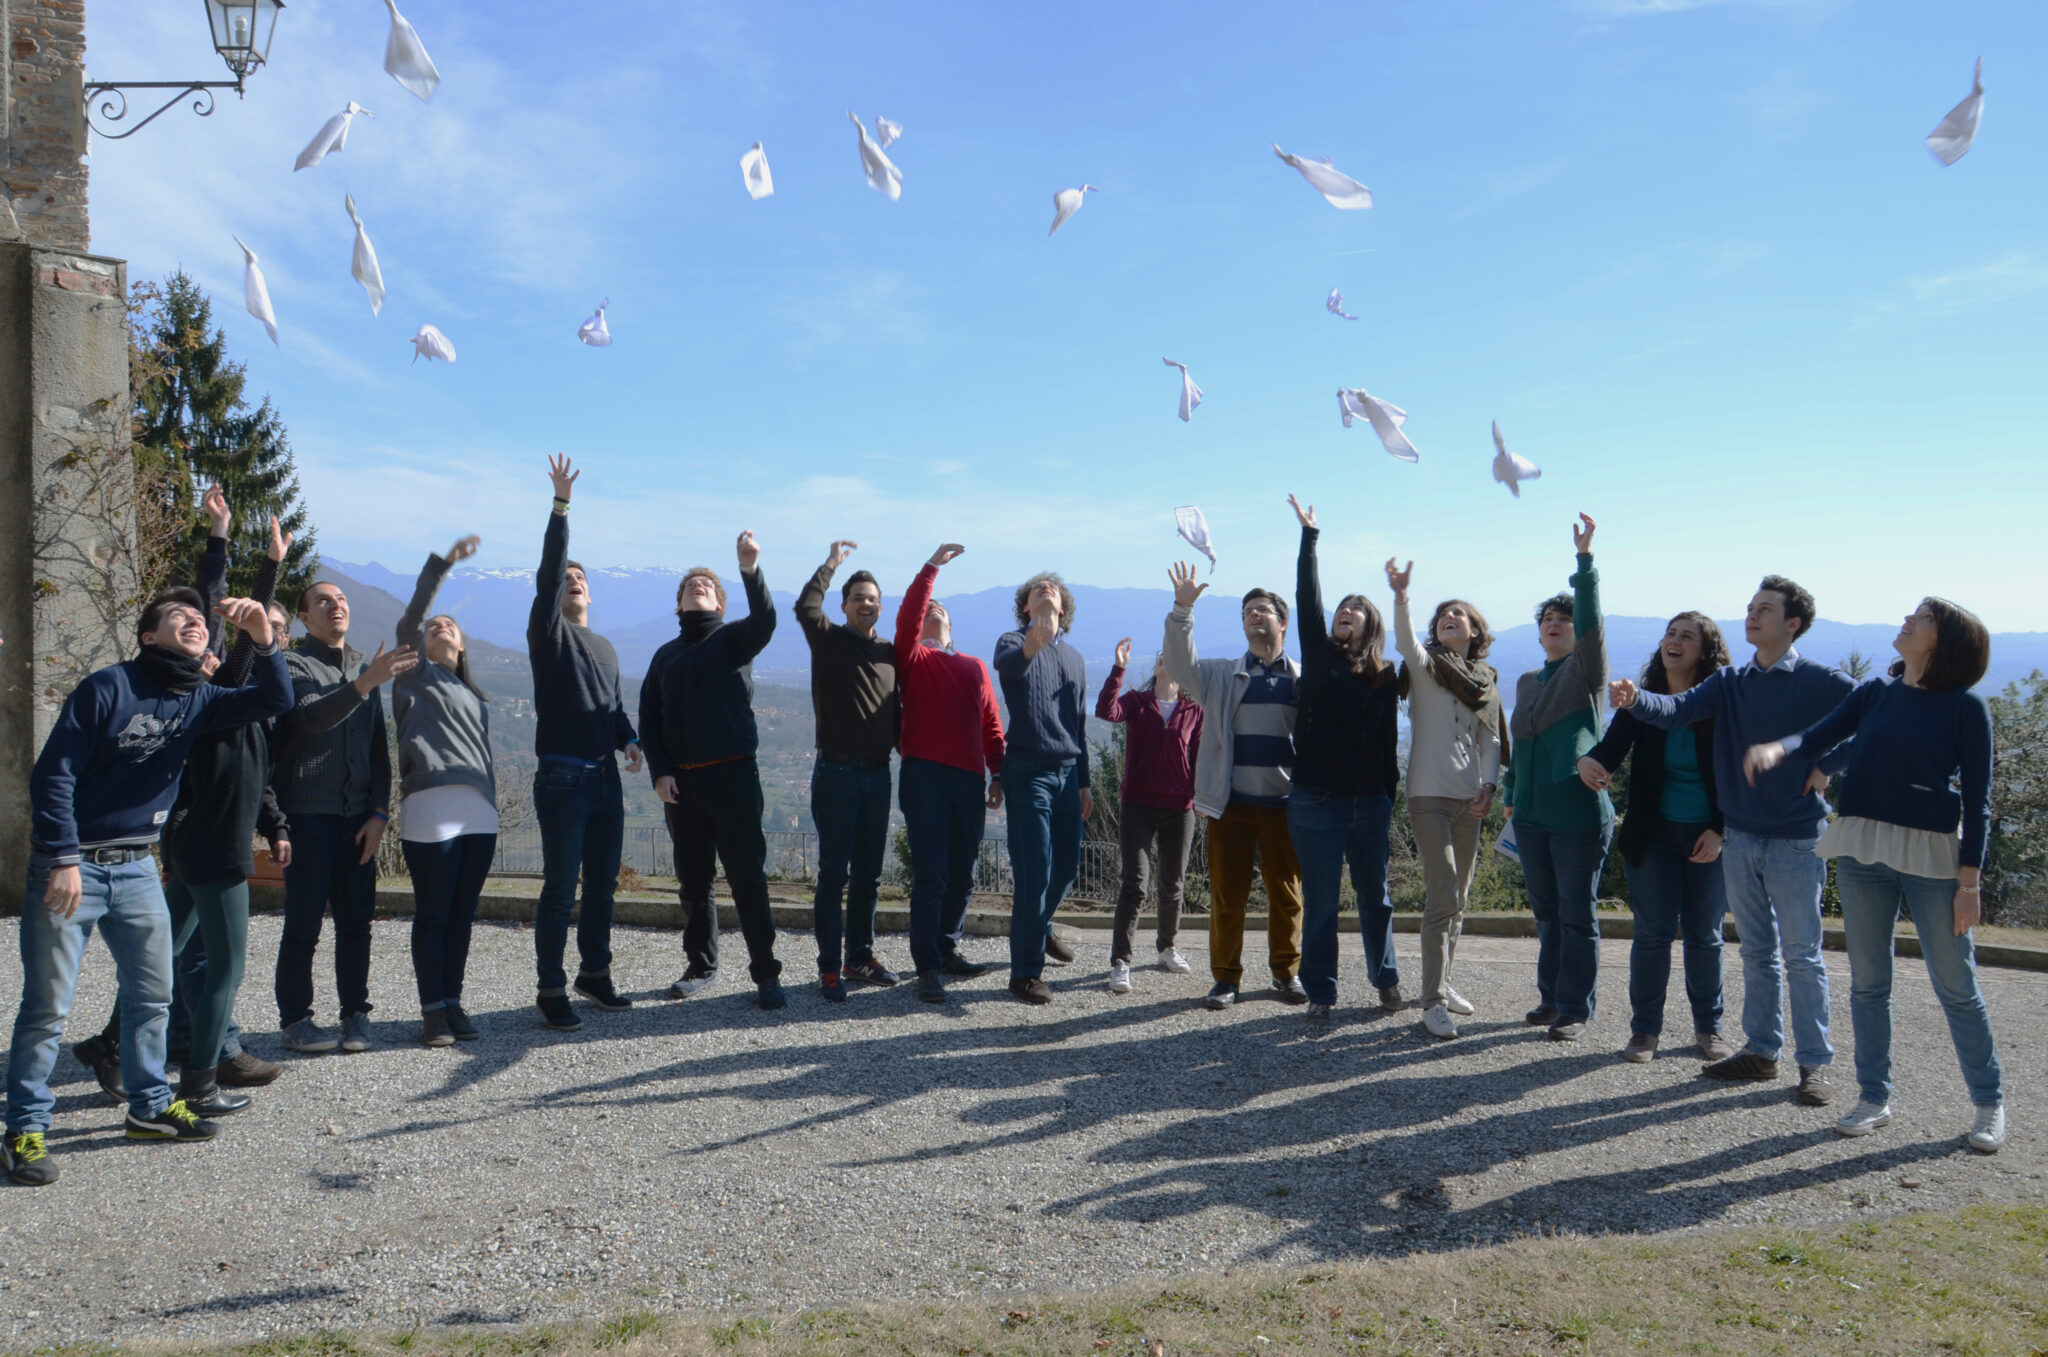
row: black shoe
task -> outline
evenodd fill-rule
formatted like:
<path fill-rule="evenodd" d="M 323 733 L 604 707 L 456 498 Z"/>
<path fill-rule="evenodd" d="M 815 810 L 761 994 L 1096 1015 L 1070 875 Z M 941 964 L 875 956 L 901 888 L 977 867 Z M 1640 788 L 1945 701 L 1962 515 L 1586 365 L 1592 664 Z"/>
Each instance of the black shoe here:
<path fill-rule="evenodd" d="M 216 1070 L 208 1068 L 186 1068 L 182 1069 L 176 1095 L 196 1117 L 208 1119 L 228 1115 L 247 1108 L 252 1100 L 248 1096 L 230 1092 L 220 1087 L 216 1080 Z"/>
<path fill-rule="evenodd" d="M 1557 1009 L 1550 1005 L 1540 1005 L 1525 1013 L 1525 1022 L 1532 1026 L 1549 1026 L 1557 1022 L 1560 1015 Z"/>
<path fill-rule="evenodd" d="M 757 984 L 757 1004 L 761 1009 L 771 1011 L 785 1008 L 787 1004 L 787 995 L 778 980 L 772 979 Z"/>
<path fill-rule="evenodd" d="M 990 968 L 986 965 L 972 962 L 957 952 L 948 952 L 943 961 L 940 968 L 944 974 L 969 978 L 978 977 L 987 973 Z"/>
<path fill-rule="evenodd" d="M 1207 1009 L 1219 1011 L 1231 1007 L 1239 998 L 1239 986 L 1225 982 L 1217 982 L 1205 997 L 1204 1004 Z"/>
<path fill-rule="evenodd" d="M 536 1002 L 546 1024 L 551 1029 L 561 1031 L 577 1031 L 583 1024 L 581 1019 L 577 1017 L 566 995 L 554 995 L 538 996 Z"/>
<path fill-rule="evenodd" d="M 1780 1072 L 1778 1060 L 1764 1058 L 1744 1048 L 1728 1059 L 1703 1066 L 1702 1076 L 1722 1080 L 1775 1080 Z"/>
<path fill-rule="evenodd" d="M 1310 999 L 1298 975 L 1275 980 L 1274 989 L 1277 996 L 1282 1002 L 1291 1005 L 1306 1004 Z"/>
<path fill-rule="evenodd" d="M 444 1005 L 442 1012 L 452 1035 L 459 1041 L 477 1039 L 481 1034 L 473 1022 L 457 1003 L 451 1001 Z"/>
<path fill-rule="evenodd" d="M 609 975 L 598 977 L 579 974 L 573 984 L 574 989 L 596 1004 L 599 1008 L 609 1011 L 622 1011 L 632 1008 L 631 1000 L 617 994 Z"/>
<path fill-rule="evenodd" d="M 118 1048 L 107 1042 L 103 1034 L 73 1044 L 73 1054 L 95 1077 L 104 1095 L 117 1106 L 126 1106 L 127 1096 L 122 1080 L 121 1065 Z"/>
<path fill-rule="evenodd" d="M 1569 1019 L 1562 1019 L 1551 1024 L 1548 1029 L 1550 1040 L 1562 1042 L 1571 1042 L 1579 1040 L 1586 1028 L 1586 1024 L 1583 1020 Z"/>
<path fill-rule="evenodd" d="M 136 1117 L 131 1110 L 126 1119 L 126 1137 L 135 1140 L 207 1141 L 216 1137 L 219 1128 L 212 1122 L 202 1119 L 182 1101 L 174 1101 L 155 1116 L 146 1120 Z"/>
<path fill-rule="evenodd" d="M 48 1155 L 43 1131 L 17 1133 L 9 1132 L 0 1138 L 0 1166 L 13 1182 L 30 1186 L 49 1185 L 57 1180 L 60 1171 Z"/>
<path fill-rule="evenodd" d="M 1027 978 L 1013 978 L 1008 985 L 1011 995 L 1030 1005 L 1045 1005 L 1051 1002 L 1052 994 L 1047 985 L 1038 976 Z"/>
<path fill-rule="evenodd" d="M 948 996 L 937 970 L 919 970 L 917 977 L 916 993 L 920 1000 L 927 1003 L 938 1004 L 947 1002 Z"/>
<path fill-rule="evenodd" d="M 1049 929 L 1045 941 L 1045 959 L 1053 964 L 1064 965 L 1072 963 L 1078 956 L 1074 948 Z"/>
<path fill-rule="evenodd" d="M 842 1003 L 847 1002 L 848 996 L 846 987 L 838 972 L 827 972 L 820 976 L 820 993 L 827 1002 Z"/>

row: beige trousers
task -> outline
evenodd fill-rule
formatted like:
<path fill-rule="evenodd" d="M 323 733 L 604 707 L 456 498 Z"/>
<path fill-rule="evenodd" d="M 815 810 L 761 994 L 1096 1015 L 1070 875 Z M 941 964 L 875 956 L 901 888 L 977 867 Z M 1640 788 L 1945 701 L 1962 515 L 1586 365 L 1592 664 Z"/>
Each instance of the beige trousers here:
<path fill-rule="evenodd" d="M 1412 797 L 1408 799 L 1410 819 L 1425 877 L 1426 899 L 1421 928 L 1423 982 L 1420 1005 L 1424 1011 L 1445 1001 L 1449 974 L 1476 865 L 1481 821 L 1470 812 L 1468 801 L 1446 797 Z"/>

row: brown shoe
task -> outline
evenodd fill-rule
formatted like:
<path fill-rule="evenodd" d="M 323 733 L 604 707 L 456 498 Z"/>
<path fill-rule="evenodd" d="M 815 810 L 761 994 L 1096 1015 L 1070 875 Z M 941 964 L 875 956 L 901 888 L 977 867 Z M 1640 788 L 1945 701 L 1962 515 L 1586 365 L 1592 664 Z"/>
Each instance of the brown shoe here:
<path fill-rule="evenodd" d="M 1043 1005 L 1051 1003 L 1052 995 L 1048 987 L 1039 977 L 1013 978 L 1010 982 L 1010 992 L 1016 997 L 1024 1002 L 1034 1005 Z"/>
<path fill-rule="evenodd" d="M 1070 964 L 1077 959 L 1077 952 L 1069 943 L 1052 930 L 1048 928 L 1045 944 L 1045 959 L 1050 963 L 1060 965 Z"/>
<path fill-rule="evenodd" d="M 1799 1082 L 1795 1098 L 1800 1104 L 1811 1106 L 1827 1106 L 1833 1101 L 1834 1092 L 1825 1067 L 1814 1067 L 1800 1066 L 1799 1071 Z"/>
<path fill-rule="evenodd" d="M 278 1077 L 282 1067 L 278 1063 L 261 1059 L 244 1050 L 231 1058 L 221 1061 L 216 1072 L 216 1083 L 226 1087 L 256 1087 L 269 1085 Z"/>
<path fill-rule="evenodd" d="M 1745 1050 L 1720 1061 L 1704 1066 L 1701 1072 L 1703 1076 L 1723 1080 L 1772 1080 L 1778 1078 L 1778 1061 L 1764 1058 L 1752 1052 Z"/>
<path fill-rule="evenodd" d="M 1657 1050 L 1659 1038 L 1656 1034 L 1639 1034 L 1632 1034 L 1620 1054 L 1622 1060 L 1632 1063 L 1650 1063 L 1654 1058 Z"/>
<path fill-rule="evenodd" d="M 1735 1052 L 1731 1044 L 1719 1032 L 1700 1032 L 1695 1034 L 1697 1048 L 1704 1059 L 1711 1063 L 1715 1063 L 1729 1059 Z"/>

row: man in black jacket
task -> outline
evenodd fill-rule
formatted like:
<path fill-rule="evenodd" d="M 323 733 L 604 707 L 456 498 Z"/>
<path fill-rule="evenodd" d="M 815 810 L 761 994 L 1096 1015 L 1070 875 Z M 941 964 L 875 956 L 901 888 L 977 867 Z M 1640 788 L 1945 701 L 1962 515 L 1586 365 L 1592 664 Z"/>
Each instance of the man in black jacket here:
<path fill-rule="evenodd" d="M 655 653 L 641 689 L 640 728 L 648 735 L 647 760 L 672 838 L 685 923 L 686 973 L 669 989 L 672 997 L 685 998 L 712 982 L 717 969 L 717 914 L 711 894 L 716 852 L 738 912 L 762 1009 L 780 1009 L 786 1003 L 773 950 L 775 930 L 767 894 L 762 792 L 757 761 L 758 735 L 753 709 L 751 661 L 771 639 L 777 619 L 758 561 L 759 550 L 751 531 L 740 533 L 736 550 L 750 615 L 729 625 L 724 622 L 725 590 L 713 569 L 692 568 L 679 583 L 677 606 L 680 635 Z"/>

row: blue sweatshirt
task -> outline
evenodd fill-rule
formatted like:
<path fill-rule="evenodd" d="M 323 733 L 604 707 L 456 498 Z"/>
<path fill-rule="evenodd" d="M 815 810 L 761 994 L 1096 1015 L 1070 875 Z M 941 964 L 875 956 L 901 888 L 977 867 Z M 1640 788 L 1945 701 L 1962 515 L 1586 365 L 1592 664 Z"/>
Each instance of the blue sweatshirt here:
<path fill-rule="evenodd" d="M 33 847 L 59 867 L 78 863 L 81 846 L 146 846 L 156 841 L 175 801 L 188 752 L 200 734 L 275 717 L 292 706 L 292 684 L 282 655 L 274 649 L 256 654 L 252 685 L 230 689 L 206 683 L 186 695 L 170 692 L 133 661 L 94 671 L 67 697 L 30 777 Z"/>
<path fill-rule="evenodd" d="M 1077 765 L 1080 787 L 1091 785 L 1085 722 L 1089 707 L 1084 660 L 1066 635 L 1061 635 L 1027 660 L 1023 651 L 1024 631 L 1015 629 L 999 637 L 991 666 L 997 675 L 1010 718 L 1006 741 L 1006 755 L 1058 766 Z"/>
<path fill-rule="evenodd" d="M 1805 793 L 1804 784 L 1815 765 L 1831 775 L 1848 764 L 1850 749 L 1841 746 L 1819 758 L 1791 757 L 1750 785 L 1742 772 L 1743 759 L 1749 747 L 1794 735 L 1828 715 L 1855 687 L 1842 672 L 1802 658 L 1790 649 L 1770 670 L 1761 669 L 1753 662 L 1721 668 L 1677 697 L 1640 691 L 1630 711 L 1643 723 L 1667 730 L 1689 726 L 1711 717 L 1715 722 L 1713 755 L 1717 797 L 1727 826 L 1758 837 L 1803 840 L 1817 837 L 1829 811 L 1823 795 Z"/>

